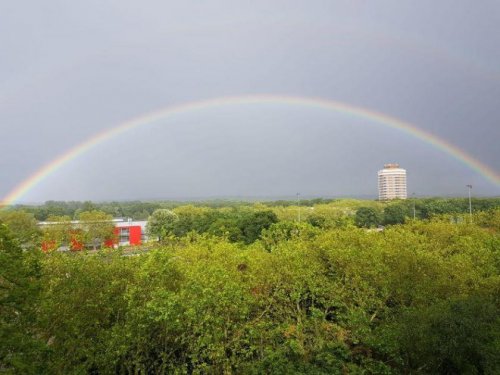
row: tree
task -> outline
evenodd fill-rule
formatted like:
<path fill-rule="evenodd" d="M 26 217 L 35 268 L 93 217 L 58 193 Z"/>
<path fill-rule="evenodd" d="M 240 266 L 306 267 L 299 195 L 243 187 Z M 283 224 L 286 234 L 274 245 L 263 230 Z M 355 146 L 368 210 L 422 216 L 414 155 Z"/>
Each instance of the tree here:
<path fill-rule="evenodd" d="M 18 244 L 0 229 L 0 373 L 210 373 L 243 374 L 271 373 L 310 374 L 385 374 L 408 373 L 450 374 L 496 374 L 499 368 L 500 316 L 498 301 L 500 262 L 498 230 L 500 210 L 477 216 L 472 224 L 453 224 L 439 216 L 430 221 L 412 220 L 407 224 L 390 226 L 382 233 L 352 227 L 334 228 L 317 228 L 304 221 L 280 221 L 261 231 L 258 241 L 247 245 L 243 242 L 256 238 L 258 229 L 275 219 L 263 208 L 239 207 L 227 209 L 208 209 L 209 214 L 192 214 L 184 229 L 201 233 L 209 218 L 216 217 L 206 235 L 189 236 L 133 257 L 126 257 L 119 251 L 108 251 L 95 254 L 54 252 L 38 258 L 40 280 L 30 251 L 23 251 Z M 166 215 L 176 225 L 175 215 L 167 210 Z M 37 285 L 41 289 L 39 297 L 34 291 Z"/>
<path fill-rule="evenodd" d="M 277 223 L 272 224 L 268 229 L 264 229 L 261 234 L 261 239 L 266 250 L 271 251 L 282 242 L 303 239 L 309 240 L 315 237 L 320 231 L 318 228 L 306 222 L 286 221 L 282 221 Z"/>
<path fill-rule="evenodd" d="M 226 238 L 232 242 L 238 242 L 242 240 L 242 232 L 235 217 L 221 217 L 213 222 L 210 227 L 208 231 L 210 233 L 217 236 Z"/>
<path fill-rule="evenodd" d="M 369 228 L 371 227 L 375 227 L 381 224 L 382 220 L 382 216 L 379 210 L 375 208 L 371 207 L 361 207 L 356 211 L 355 220 L 355 225 L 359 227 Z"/>
<path fill-rule="evenodd" d="M 499 348 L 500 338 L 500 311 L 494 302 L 494 298 L 476 295 L 467 298 L 444 301 L 425 309 L 411 309 L 405 312 L 399 319 L 398 324 L 389 328 L 396 333 L 402 351 L 405 359 L 405 368 L 411 373 L 412 368 L 417 372 L 425 368 L 429 373 L 450 374 L 496 374 L 500 366 Z"/>
<path fill-rule="evenodd" d="M 327 221 L 325 217 L 320 215 L 314 214 L 307 218 L 307 222 L 313 226 L 316 227 L 320 228 L 324 228 L 326 227 L 326 223 Z"/>
<path fill-rule="evenodd" d="M 181 237 L 192 231 L 196 231 L 198 233 L 203 233 L 208 231 L 213 222 L 217 220 L 218 216 L 215 210 L 205 207 L 196 207 L 192 205 L 177 207 L 174 212 L 177 216 L 178 220 L 176 220 L 173 230 L 173 234 L 178 237 Z"/>
<path fill-rule="evenodd" d="M 24 251 L 12 235 L 6 226 L 0 222 L 0 372 L 11 373 L 37 373 L 37 365 L 42 344 L 35 337 L 34 322 L 36 315 L 37 307 L 36 303 L 39 291 L 39 265 L 36 253 Z"/>
<path fill-rule="evenodd" d="M 123 332 L 121 325 L 125 319 L 134 318 L 126 314 L 128 306 L 125 297 L 128 288 L 134 285 L 134 276 L 142 261 L 134 257 L 124 257 L 120 251 L 111 250 L 89 254 L 82 252 L 72 254 L 56 252 L 42 257 L 43 271 L 41 282 L 43 287 L 40 306 L 37 311 L 38 325 L 37 333 L 48 345 L 50 349 L 44 359 L 48 370 L 38 373 L 53 374 L 109 374 L 114 373 L 114 361 L 122 346 L 115 343 L 120 339 L 121 344 Z M 146 284 L 143 293 L 147 291 Z"/>
<path fill-rule="evenodd" d="M 80 213 L 78 217 L 80 222 L 74 234 L 76 242 L 77 241 L 81 240 L 83 244 L 91 244 L 94 250 L 99 246 L 103 244 L 113 242 L 114 238 L 114 226 L 112 220 L 112 216 L 101 211 L 94 210 L 92 211 L 85 211 Z M 77 238 L 79 233 L 81 237 Z M 78 230 L 82 232 L 78 233 Z"/>
<path fill-rule="evenodd" d="M 157 237 L 159 241 L 163 241 L 167 237 L 173 234 L 174 226 L 178 220 L 178 216 L 170 210 L 166 209 L 156 209 L 153 213 L 148 219 L 147 228 L 148 236 L 153 237 Z"/>
<path fill-rule="evenodd" d="M 243 240 L 247 245 L 255 241 L 259 238 L 261 233 L 264 229 L 268 229 L 271 225 L 278 222 L 278 219 L 276 215 L 273 211 L 268 210 L 266 211 L 259 211 L 252 213 L 246 214 L 241 217 L 239 221 L 239 226 L 242 232 L 243 236 Z"/>
<path fill-rule="evenodd" d="M 399 204 L 391 204 L 384 209 L 383 222 L 385 225 L 398 224 L 403 224 L 405 221 L 407 213 L 407 211 L 403 205 Z"/>
<path fill-rule="evenodd" d="M 50 252 L 58 249 L 62 247 L 69 247 L 71 244 L 71 235 L 72 229 L 71 218 L 68 216 L 48 216 L 47 221 L 41 228 L 42 232 L 42 250 L 45 252 Z"/>
<path fill-rule="evenodd" d="M 23 247 L 33 247 L 38 243 L 41 236 L 41 231 L 33 214 L 20 210 L 22 211 L 0 211 L 0 221 L 3 221 L 9 228 L 11 232 L 19 241 Z"/>

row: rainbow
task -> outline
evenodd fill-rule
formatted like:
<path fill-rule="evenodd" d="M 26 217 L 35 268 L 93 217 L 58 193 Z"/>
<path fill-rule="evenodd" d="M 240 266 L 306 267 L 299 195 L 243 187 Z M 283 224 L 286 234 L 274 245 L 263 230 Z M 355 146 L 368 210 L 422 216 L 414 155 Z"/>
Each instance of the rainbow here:
<path fill-rule="evenodd" d="M 224 97 L 198 101 L 165 108 L 134 118 L 106 131 L 99 133 L 66 152 L 42 167 L 32 175 L 17 186 L 0 202 L 0 207 L 13 205 L 29 191 L 55 171 L 96 146 L 132 129 L 166 119 L 176 115 L 199 111 L 206 109 L 238 105 L 275 104 L 306 107 L 310 108 L 337 112 L 373 122 L 401 131 L 423 141 L 448 154 L 477 172 L 495 185 L 500 187 L 500 175 L 494 170 L 460 149 L 440 138 L 409 123 L 382 113 L 336 101 L 322 98 L 263 94 L 255 95 Z"/>

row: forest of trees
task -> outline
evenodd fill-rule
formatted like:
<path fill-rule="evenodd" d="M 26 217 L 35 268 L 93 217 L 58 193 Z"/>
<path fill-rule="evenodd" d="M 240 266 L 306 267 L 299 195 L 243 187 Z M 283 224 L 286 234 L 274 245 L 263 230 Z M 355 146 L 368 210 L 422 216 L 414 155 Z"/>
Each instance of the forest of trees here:
<path fill-rule="evenodd" d="M 198 207 L 217 209 L 237 208 L 255 205 L 255 204 L 279 210 L 296 207 L 298 202 L 294 200 L 264 201 L 252 204 L 246 201 L 222 200 L 189 202 L 171 201 L 141 202 L 142 201 L 110 202 L 97 203 L 88 201 L 83 202 L 77 201 L 48 201 L 41 205 L 35 206 L 19 205 L 14 208 L 30 213 L 39 221 L 47 220 L 51 216 L 66 216 L 76 220 L 80 212 L 98 210 L 115 217 L 129 217 L 135 220 L 146 220 L 157 209 L 172 209 L 188 205 Z M 469 209 L 469 202 L 467 198 L 421 198 L 393 201 L 389 203 L 363 200 L 347 199 L 328 199 L 317 198 L 313 199 L 303 199 L 299 202 L 301 207 L 333 207 L 354 210 L 365 205 L 383 210 L 388 205 L 401 207 L 407 215 L 412 217 L 414 203 L 416 217 L 422 219 L 428 219 L 433 215 L 439 214 L 466 213 Z M 500 198 L 472 198 L 473 210 L 482 211 L 500 206 Z"/>
<path fill-rule="evenodd" d="M 342 200 L 303 202 L 300 207 L 291 202 L 183 204 L 129 202 L 100 204 L 51 202 L 39 207 L 18 207 L 0 212 L 0 372 L 26 374 L 409 374 L 499 374 L 500 362 L 500 199 L 473 199 L 473 217 L 468 216 L 468 200 L 432 198 L 389 202 Z M 82 232 L 86 242 L 103 241 L 109 228 L 98 224 L 117 216 L 133 216 L 143 211 L 150 233 L 161 240 L 131 257 L 123 248 L 72 252 L 40 251 L 42 242 L 55 234 L 37 226 L 37 220 L 79 219 L 87 223 Z"/>

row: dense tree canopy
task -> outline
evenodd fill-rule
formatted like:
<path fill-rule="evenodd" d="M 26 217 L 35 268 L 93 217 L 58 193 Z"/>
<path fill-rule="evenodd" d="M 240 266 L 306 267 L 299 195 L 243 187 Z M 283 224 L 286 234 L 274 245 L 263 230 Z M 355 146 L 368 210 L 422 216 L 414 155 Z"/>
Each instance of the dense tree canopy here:
<path fill-rule="evenodd" d="M 388 203 L 364 200 L 346 199 L 318 199 L 301 200 L 299 205 L 303 208 L 302 213 L 306 218 L 316 213 L 325 218 L 325 213 L 332 214 L 333 212 L 345 214 L 349 213 L 354 214 L 359 207 L 373 207 L 382 209 L 387 205 L 399 205 L 404 208 L 406 216 L 413 217 L 413 204 L 415 204 L 417 218 L 428 219 L 435 215 L 468 213 L 468 198 L 417 198 Z M 86 211 L 99 210 L 116 217 L 129 217 L 135 220 L 146 220 L 156 209 L 163 208 L 172 210 L 186 206 L 187 202 L 173 201 L 143 202 L 139 201 L 94 203 L 90 202 L 79 202 L 48 201 L 41 206 L 18 206 L 17 208 L 33 214 L 37 220 L 46 220 L 50 216 L 68 216 L 75 219 L 79 212 Z M 271 208 L 278 216 L 280 220 L 284 219 L 291 220 L 297 217 L 297 202 L 293 200 L 281 201 L 264 201 L 259 203 L 264 209 Z M 190 207 L 202 207 L 215 209 L 233 207 L 231 208 L 252 207 L 252 203 L 242 201 L 220 200 L 189 202 Z M 500 207 L 500 198 L 472 198 L 473 211 L 484 211 Z M 314 212 L 306 209 L 314 207 Z"/>
<path fill-rule="evenodd" d="M 391 204 L 384 208 L 383 219 L 384 226 L 385 225 L 403 224 L 405 221 L 407 216 L 409 216 L 404 206 L 399 204 Z"/>
<path fill-rule="evenodd" d="M 406 208 L 407 202 L 373 203 L 340 208 L 333 203 L 316 205 L 312 210 L 303 209 L 304 221 L 297 222 L 295 206 L 269 208 L 264 205 L 218 208 L 187 206 L 173 208 L 167 216 L 171 218 L 168 241 L 148 245 L 147 251 L 131 256 L 122 249 L 104 249 L 99 252 L 52 252 L 44 254 L 22 248 L 5 226 L 0 227 L 0 308 L 1 327 L 0 370 L 16 373 L 123 373 L 328 374 L 402 374 L 417 373 L 440 374 L 496 374 L 500 365 L 500 208 L 476 212 L 472 221 L 454 219 L 469 216 L 456 212 L 434 216 L 429 220 L 405 220 L 405 224 L 389 225 L 382 231 L 372 231 L 351 225 L 362 207 L 382 210 L 392 206 Z"/>
<path fill-rule="evenodd" d="M 37 221 L 33 214 L 20 210 L 4 211 L 0 210 L 0 220 L 9 227 L 10 231 L 16 233 L 17 238 L 21 245 L 25 247 L 33 247 L 38 244 L 41 236 L 40 228 L 37 225 Z"/>
<path fill-rule="evenodd" d="M 0 372 L 13 373 L 38 373 L 41 357 L 44 353 L 44 347 L 37 334 L 38 327 L 35 323 L 38 303 L 40 267 L 36 250 L 32 249 L 28 252 L 23 250 L 6 225 L 0 221 Z M 21 230 L 21 238 L 24 238 L 24 230 Z"/>
<path fill-rule="evenodd" d="M 356 226 L 365 228 L 378 227 L 382 222 L 382 216 L 381 212 L 377 208 L 369 207 L 360 207 L 356 212 L 355 218 L 355 222 Z"/>
<path fill-rule="evenodd" d="M 147 231 L 149 236 L 155 238 L 155 237 L 162 241 L 170 235 L 174 234 L 173 233 L 175 223 L 179 220 L 178 216 L 170 210 L 164 209 L 159 209 L 154 211 L 152 215 L 148 218 Z"/>

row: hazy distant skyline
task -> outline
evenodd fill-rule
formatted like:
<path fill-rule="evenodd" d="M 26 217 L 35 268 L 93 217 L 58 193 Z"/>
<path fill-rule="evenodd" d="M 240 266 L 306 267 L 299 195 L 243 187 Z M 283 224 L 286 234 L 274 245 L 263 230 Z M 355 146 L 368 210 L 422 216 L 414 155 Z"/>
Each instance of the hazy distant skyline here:
<path fill-rule="evenodd" d="M 0 200 L 43 166 L 98 133 L 158 109 L 211 98 L 257 94 L 269 94 L 324 98 L 379 112 L 404 120 L 449 142 L 498 172 L 500 163 L 500 42 L 497 29 L 500 22 L 500 5 L 497 1 L 469 2 L 421 2 L 381 1 L 376 3 L 333 1 L 173 2 L 124 0 L 75 2 L 5 2 L 0 5 L 0 125 Z M 460 162 L 427 143 L 379 124 L 342 114 L 302 107 L 264 104 L 248 106 L 231 106 L 194 112 L 127 132 L 94 148 L 60 168 L 23 196 L 21 201 L 38 202 L 49 200 L 93 200 L 208 197 L 293 197 L 297 191 L 306 196 L 376 196 L 376 173 L 386 162 L 397 162 L 408 171 L 408 192 L 420 195 L 467 195 L 465 184 L 472 184 L 474 195 L 499 195 L 500 188 Z"/>

